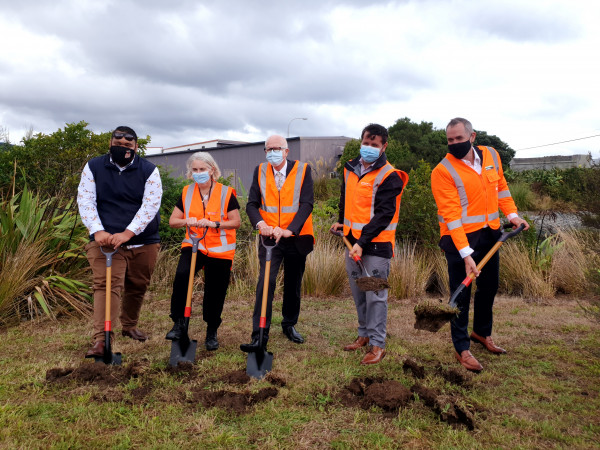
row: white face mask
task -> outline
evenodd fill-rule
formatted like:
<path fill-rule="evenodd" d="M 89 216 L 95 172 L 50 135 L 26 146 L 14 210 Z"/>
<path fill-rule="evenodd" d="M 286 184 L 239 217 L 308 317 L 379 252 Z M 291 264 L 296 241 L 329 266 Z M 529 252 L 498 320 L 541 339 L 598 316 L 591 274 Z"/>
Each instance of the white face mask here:
<path fill-rule="evenodd" d="M 271 164 L 275 166 L 279 165 L 283 160 L 283 150 L 273 150 L 266 153 L 266 160 Z"/>

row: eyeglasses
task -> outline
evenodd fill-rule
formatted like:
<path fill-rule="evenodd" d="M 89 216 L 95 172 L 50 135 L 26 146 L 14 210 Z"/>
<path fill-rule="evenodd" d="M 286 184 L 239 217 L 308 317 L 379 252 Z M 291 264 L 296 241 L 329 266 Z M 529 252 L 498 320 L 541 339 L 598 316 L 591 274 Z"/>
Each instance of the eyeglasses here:
<path fill-rule="evenodd" d="M 127 140 L 127 141 L 131 141 L 135 139 L 136 138 L 132 135 L 127 133 L 122 133 L 116 132 L 114 133 L 113 134 L 113 138 L 118 140 L 123 138 Z"/>
<path fill-rule="evenodd" d="M 288 149 L 284 147 L 273 147 L 271 148 L 266 148 L 264 149 L 266 153 L 268 153 L 274 151 L 280 151 Z"/>

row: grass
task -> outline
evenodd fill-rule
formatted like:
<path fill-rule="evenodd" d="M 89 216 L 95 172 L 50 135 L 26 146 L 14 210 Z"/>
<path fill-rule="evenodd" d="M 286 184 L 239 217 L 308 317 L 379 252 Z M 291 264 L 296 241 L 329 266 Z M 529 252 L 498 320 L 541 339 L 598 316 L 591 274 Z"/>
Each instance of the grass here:
<path fill-rule="evenodd" d="M 387 356 L 380 365 L 367 367 L 358 364 L 363 354 L 343 352 L 340 348 L 356 336 L 356 319 L 352 300 L 347 294 L 328 298 L 304 297 L 298 329 L 308 339 L 304 345 L 291 344 L 274 326 L 268 348 L 275 354 L 272 375 L 285 382 L 285 387 L 262 380 L 240 385 L 223 381 L 223 376 L 245 368 L 246 357 L 237 346 L 249 339 L 253 297 L 227 299 L 219 335 L 222 347 L 209 355 L 199 347 L 197 362 L 190 373 L 169 373 L 166 368 L 170 345 L 163 337 L 170 326 L 168 296 L 155 290 L 143 309 L 140 327 L 152 336 L 144 345 L 118 336 L 115 350 L 124 353 L 124 366 L 137 365 L 140 373 L 122 383 L 109 386 L 72 380 L 61 383 L 46 382 L 45 373 L 52 368 L 76 368 L 91 363 L 81 357 L 88 347 L 91 323 L 75 318 L 29 322 L 2 331 L 0 361 L 0 446 L 7 448 L 200 448 L 433 448 L 565 448 L 593 448 L 600 438 L 600 355 L 597 344 L 600 337 L 600 325 L 582 314 L 575 299 L 561 297 L 534 304 L 518 298 L 501 297 L 496 300 L 494 338 L 509 354 L 498 357 L 484 352 L 479 345 L 471 349 L 486 369 L 465 386 L 450 383 L 440 376 L 439 367 L 462 369 L 454 360 L 447 325 L 436 334 L 413 329 L 413 301 L 392 299 L 389 306 Z M 412 402 L 395 414 L 385 414 L 382 409 L 342 406 L 339 393 L 356 377 L 376 377 L 398 381 L 408 388 L 417 382 L 458 398 L 462 404 L 475 408 L 475 430 L 448 425 L 420 400 Z M 251 406 L 241 415 L 226 408 L 206 407 L 191 401 L 198 392 L 223 390 L 236 393 L 255 393 L 271 385 L 278 388 L 278 396 Z M 425 379 L 418 380 L 402 369 L 404 358 L 410 356 L 425 366 Z M 191 323 L 191 335 L 202 340 L 205 329 L 198 306 Z M 274 308 L 275 323 L 281 319 L 281 299 L 277 296 Z"/>

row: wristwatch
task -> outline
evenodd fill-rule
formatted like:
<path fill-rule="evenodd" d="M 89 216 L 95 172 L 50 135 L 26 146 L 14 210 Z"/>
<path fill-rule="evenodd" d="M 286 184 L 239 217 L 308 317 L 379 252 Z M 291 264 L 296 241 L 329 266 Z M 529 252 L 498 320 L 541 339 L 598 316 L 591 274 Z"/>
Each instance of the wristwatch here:
<path fill-rule="evenodd" d="M 215 223 L 215 228 L 218 229 L 220 228 L 220 222 L 218 221 L 213 222 Z"/>

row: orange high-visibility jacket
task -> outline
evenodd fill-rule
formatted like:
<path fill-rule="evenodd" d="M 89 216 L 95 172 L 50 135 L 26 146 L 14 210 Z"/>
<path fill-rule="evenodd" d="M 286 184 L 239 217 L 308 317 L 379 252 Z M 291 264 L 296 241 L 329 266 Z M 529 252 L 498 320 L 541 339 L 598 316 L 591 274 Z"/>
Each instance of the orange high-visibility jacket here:
<path fill-rule="evenodd" d="M 284 183 L 279 192 L 277 189 L 273 169 L 271 163 L 260 163 L 258 171 L 258 180 L 261 196 L 261 204 L 259 210 L 261 216 L 267 225 L 274 227 L 278 226 L 285 230 L 291 223 L 299 209 L 301 188 L 303 184 L 307 166 L 304 162 L 296 161 L 292 169 L 287 175 Z M 314 237 L 312 218 L 311 212 L 300 231 L 300 235 L 310 235 Z"/>
<path fill-rule="evenodd" d="M 493 147 L 477 146 L 482 152 L 482 171 L 480 176 L 470 167 L 460 160 L 449 154 L 433 169 L 431 176 L 431 187 L 438 209 L 438 217 L 441 236 L 450 235 L 458 251 L 469 246 L 466 234 L 482 229 L 486 225 L 493 229 L 498 229 L 500 225 L 498 208 L 506 215 L 517 212 L 516 206 L 512 198 L 504 176 L 499 155 Z"/>
<path fill-rule="evenodd" d="M 184 187 L 183 192 L 183 201 L 185 218 L 194 217 L 198 219 L 206 218 L 211 221 L 218 221 L 220 222 L 228 220 L 227 208 L 229 204 L 230 199 L 234 192 L 232 188 L 215 182 L 205 210 L 199 190 L 196 183 Z M 223 259 L 233 260 L 236 246 L 236 229 L 209 228 L 204 239 L 200 240 L 198 249 L 209 257 Z M 182 243 L 182 247 L 192 247 L 192 242 L 186 228 L 186 237 Z M 193 228 L 193 232 L 201 236 L 204 230 Z"/>
<path fill-rule="evenodd" d="M 399 175 L 403 183 L 402 190 L 396 197 L 396 209 L 393 218 L 387 227 L 370 242 L 388 242 L 392 244 L 392 250 L 395 245 L 395 232 L 398 222 L 398 218 L 402 193 L 408 181 L 408 176 L 405 172 L 396 169 L 387 161 L 383 166 L 366 174 L 360 180 L 356 173 L 345 168 L 344 173 L 345 192 L 343 234 L 347 235 L 351 232 L 356 239 L 360 238 L 363 227 L 369 223 L 374 216 L 375 198 L 379 187 L 389 175 L 395 172 Z"/>

